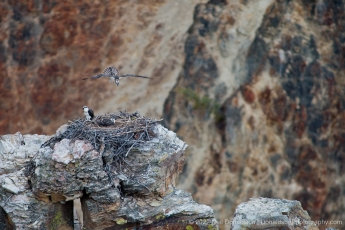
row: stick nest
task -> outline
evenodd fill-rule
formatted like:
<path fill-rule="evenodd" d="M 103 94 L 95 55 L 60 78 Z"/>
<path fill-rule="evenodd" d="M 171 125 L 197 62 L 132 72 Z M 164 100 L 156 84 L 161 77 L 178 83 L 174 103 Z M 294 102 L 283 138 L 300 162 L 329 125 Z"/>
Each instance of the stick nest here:
<path fill-rule="evenodd" d="M 120 111 L 119 113 L 96 116 L 93 120 L 88 121 L 84 118 L 80 118 L 70 123 L 65 131 L 44 143 L 41 147 L 49 146 L 52 147 L 55 143 L 65 139 L 76 140 L 76 139 L 90 142 L 97 151 L 101 152 L 105 164 L 112 163 L 119 163 L 124 162 L 124 159 L 132 148 L 138 146 L 144 142 L 150 140 L 154 135 L 152 129 L 160 120 L 142 117 L 138 112 L 130 113 Z"/>

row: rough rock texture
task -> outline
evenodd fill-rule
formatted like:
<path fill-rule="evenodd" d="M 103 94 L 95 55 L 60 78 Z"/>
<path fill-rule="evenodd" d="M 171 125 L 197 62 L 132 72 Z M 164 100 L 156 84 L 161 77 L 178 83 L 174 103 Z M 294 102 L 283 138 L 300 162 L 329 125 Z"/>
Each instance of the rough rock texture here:
<path fill-rule="evenodd" d="M 14 135 L 5 135 L 0 137 L 1 165 L 6 167 L 1 168 L 0 175 L 0 229 L 44 229 L 49 228 L 58 229 L 55 227 L 59 226 L 63 229 L 73 229 L 73 215 L 71 211 L 73 211 L 73 202 L 66 202 L 65 205 L 48 203 L 37 200 L 31 189 L 30 183 L 28 183 L 28 179 L 24 174 L 24 167 L 37 152 L 40 147 L 50 137 L 42 135 L 23 135 L 17 133 Z"/>
<path fill-rule="evenodd" d="M 155 136 L 150 141 L 144 142 L 134 148 L 128 150 L 128 154 L 123 164 L 112 164 L 104 167 L 106 163 L 101 152 L 95 150 L 90 143 L 82 140 L 74 140 L 64 139 L 54 144 L 52 148 L 48 146 L 40 149 L 35 160 L 34 173 L 32 173 L 32 182 L 33 192 L 45 197 L 48 202 L 50 198 L 53 202 L 60 201 L 66 201 L 81 197 L 83 193 L 90 194 L 101 192 L 103 196 L 107 194 L 115 196 L 102 198 L 114 202 L 120 197 L 120 191 L 116 190 L 117 194 L 113 192 L 113 187 L 121 187 L 121 191 L 125 194 L 140 194 L 145 195 L 156 194 L 160 196 L 165 196 L 175 185 L 175 179 L 182 168 L 184 160 L 183 152 L 187 146 L 184 142 L 177 138 L 173 132 L 169 131 L 160 125 L 155 125 L 152 130 Z M 106 171 L 107 166 L 112 168 Z M 124 140 L 123 146 L 127 140 Z"/>
<path fill-rule="evenodd" d="M 165 124 L 173 130 L 191 146 L 186 153 L 187 158 L 184 170 L 179 179 L 179 187 L 192 192 L 193 197 L 198 201 L 212 206 L 220 220 L 227 219 L 241 201 L 260 196 L 299 200 L 313 220 L 345 220 L 345 179 L 344 175 L 345 155 L 345 95 L 344 91 L 345 23 L 345 1 L 295 1 L 210 1 L 195 8 L 193 24 L 188 32 L 188 36 L 185 45 L 185 63 L 176 84 L 165 101 L 164 110 Z M 335 228 L 345 228 L 344 226 L 331 225 Z"/>
<path fill-rule="evenodd" d="M 87 1 L 11 1 L 0 2 L 0 68 L 0 133 L 51 133 L 62 124 L 82 114 L 81 106 L 87 105 L 97 113 L 125 109 L 132 111 L 139 109 L 145 114 L 151 114 L 159 117 L 163 114 L 167 125 L 188 143 L 187 163 L 179 179 L 179 188 L 190 191 L 198 202 L 212 205 L 219 220 L 224 220 L 234 211 L 237 204 L 251 197 L 265 196 L 300 200 L 303 208 L 307 210 L 313 220 L 345 220 L 344 193 L 345 128 L 344 75 L 345 46 L 344 31 L 344 0 L 265 0 L 145 1 L 114 1 L 94 3 Z M 143 79 L 123 80 L 120 87 L 109 85 L 107 79 L 82 83 L 79 79 L 100 71 L 109 64 L 116 65 L 123 73 L 134 73 L 155 77 L 149 81 Z"/>
<path fill-rule="evenodd" d="M 81 204 L 83 212 L 83 223 L 84 229 L 124 229 L 142 227 L 149 229 L 159 228 L 164 229 L 218 229 L 217 223 L 214 217 L 213 211 L 209 206 L 196 204 L 189 193 L 174 188 L 176 184 L 175 180 L 183 165 L 184 157 L 184 151 L 187 145 L 172 132 L 156 123 L 152 130 L 154 137 L 138 146 L 129 150 L 128 155 L 124 160 L 127 165 L 107 165 L 102 157 L 102 153 L 94 149 L 91 143 L 83 140 L 75 140 L 63 139 L 54 143 L 47 136 L 14 134 L 2 136 L 0 140 L 0 146 L 5 159 L 4 164 L 8 166 L 8 161 L 14 163 L 16 167 L 3 168 L 0 174 L 0 227 L 4 227 L 20 229 L 73 229 L 73 200 L 81 198 Z M 12 158 L 8 155 L 18 156 L 23 152 L 27 153 L 21 158 Z M 50 143 L 48 146 L 42 142 Z"/>
<path fill-rule="evenodd" d="M 103 204 L 101 199 L 98 200 L 91 196 L 92 199 L 82 200 L 83 210 L 86 214 L 84 226 L 90 229 L 136 229 L 141 226 L 146 229 L 166 229 L 170 230 L 177 229 L 219 229 L 216 220 L 212 217 L 214 216 L 213 211 L 209 206 L 197 204 L 194 202 L 190 194 L 181 190 L 174 190 L 165 196 L 152 198 L 126 198 L 123 200 L 119 201 L 112 206 L 107 206 Z M 106 210 L 104 212 L 100 210 Z"/>
<path fill-rule="evenodd" d="M 317 230 L 319 229 L 315 223 L 311 220 L 307 212 L 302 209 L 300 202 L 296 201 L 282 200 L 278 199 L 260 198 L 250 199 L 250 201 L 242 203 L 237 206 L 231 228 L 231 230 L 261 229 L 269 229 L 273 230 L 284 229 L 294 229 Z"/>
<path fill-rule="evenodd" d="M 40 147 L 44 142 L 48 140 L 48 137 L 43 135 L 27 135 L 23 136 L 20 132 L 15 133 L 17 134 L 11 135 L 2 135 L 0 138 L 0 155 L 1 159 L 0 170 L 0 175 L 8 173 L 16 172 L 22 169 L 30 160 L 37 152 Z"/>

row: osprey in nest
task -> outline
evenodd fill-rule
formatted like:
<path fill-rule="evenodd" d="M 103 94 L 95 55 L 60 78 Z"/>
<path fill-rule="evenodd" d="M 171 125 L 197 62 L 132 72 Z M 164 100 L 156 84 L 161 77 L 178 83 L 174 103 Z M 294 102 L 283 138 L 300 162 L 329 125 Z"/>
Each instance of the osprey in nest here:
<path fill-rule="evenodd" d="M 87 121 L 91 121 L 92 119 L 93 123 L 94 123 L 100 126 L 110 126 L 115 124 L 115 118 L 113 117 L 107 116 L 101 115 L 103 116 L 96 116 L 95 118 L 93 110 L 87 107 L 88 106 L 83 106 L 84 113 L 86 120 Z"/>
<path fill-rule="evenodd" d="M 88 106 L 83 106 L 84 116 L 85 114 L 86 120 L 90 121 L 94 118 L 94 114 L 93 110 L 87 107 Z"/>

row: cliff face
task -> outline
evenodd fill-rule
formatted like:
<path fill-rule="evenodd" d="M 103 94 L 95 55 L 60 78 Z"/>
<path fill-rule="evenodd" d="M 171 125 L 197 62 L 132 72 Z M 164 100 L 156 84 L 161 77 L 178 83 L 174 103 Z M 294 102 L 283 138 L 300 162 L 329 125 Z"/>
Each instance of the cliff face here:
<path fill-rule="evenodd" d="M 344 87 L 345 27 L 344 2 L 314 1 L 263 1 L 241 5 L 219 1 L 212 1 L 197 6 L 194 13 L 194 21 L 185 44 L 186 59 L 178 80 L 165 103 L 165 123 L 191 145 L 184 173 L 180 177 L 180 186 L 191 191 L 195 198 L 200 202 L 212 205 L 221 219 L 227 217 L 238 203 L 251 197 L 281 197 L 299 200 L 314 220 L 344 220 L 344 188 L 345 100 Z M 240 14 L 248 14 L 249 9 L 255 9 L 255 17 L 244 21 Z M 236 11 L 243 6 L 244 11 Z"/>
<path fill-rule="evenodd" d="M 8 1 L 0 4 L 0 24 L 1 28 L 0 41 L 0 118 L 0 133 L 51 133 L 67 121 L 82 115 L 81 107 L 86 104 L 98 113 L 126 109 L 131 111 L 139 109 L 146 115 L 164 117 L 165 125 L 176 132 L 189 145 L 185 167 L 179 178 L 179 187 L 190 191 L 198 202 L 210 205 L 214 208 L 218 219 L 229 219 L 229 213 L 233 213 L 237 204 L 250 197 L 265 196 L 299 200 L 313 219 L 344 220 L 344 201 L 345 121 L 344 102 L 345 32 L 344 0 L 330 1 L 283 0 L 237 1 L 214 0 L 206 1 L 115 1 L 91 4 L 85 1 L 67 1 Z M 79 79 L 99 72 L 108 65 L 115 65 L 122 73 L 135 73 L 155 78 L 149 81 L 145 79 L 124 79 L 118 88 L 104 79 L 86 83 Z"/>
<path fill-rule="evenodd" d="M 174 83 L 183 61 L 183 46 L 188 28 L 192 22 L 192 12 L 195 5 L 199 0 L 177 2 L 173 1 L 112 1 L 92 3 L 88 1 L 11 1 L 0 2 L 0 95 L 1 99 L 0 110 L 0 134 L 14 133 L 19 130 L 23 133 L 41 133 L 52 134 L 60 126 L 70 120 L 82 115 L 82 106 L 87 105 L 97 113 L 111 112 L 119 110 L 127 110 L 134 111 L 140 109 L 143 114 L 160 115 L 164 101 Z M 82 81 L 81 79 L 103 71 L 108 65 L 113 65 L 119 69 L 121 73 L 133 73 L 153 77 L 153 80 L 141 79 L 124 79 L 118 88 L 115 84 L 110 84 L 106 78 L 91 82 Z M 161 91 L 156 93 L 157 86 Z"/>

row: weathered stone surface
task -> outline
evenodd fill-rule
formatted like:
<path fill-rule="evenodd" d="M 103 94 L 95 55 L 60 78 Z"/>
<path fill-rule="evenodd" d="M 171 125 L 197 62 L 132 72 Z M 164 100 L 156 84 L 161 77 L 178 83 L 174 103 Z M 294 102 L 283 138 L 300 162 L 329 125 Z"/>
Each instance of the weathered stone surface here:
<path fill-rule="evenodd" d="M 231 230 L 260 229 L 270 229 L 274 230 L 283 229 L 294 229 L 317 230 L 319 229 L 315 223 L 311 220 L 307 212 L 303 210 L 300 202 L 296 201 L 285 200 L 264 198 L 256 198 L 254 199 L 250 199 L 250 201 L 242 203 L 237 206 L 232 223 Z"/>
<path fill-rule="evenodd" d="M 147 198 L 133 197 L 127 198 L 111 206 L 103 204 L 92 199 L 82 200 L 83 210 L 89 210 L 83 213 L 87 213 L 86 222 L 84 222 L 84 227 L 88 229 L 133 229 L 136 227 L 141 226 L 146 229 L 188 229 L 188 225 L 192 229 L 218 229 L 217 223 L 213 216 L 213 211 L 209 206 L 196 204 L 189 193 L 181 190 L 174 190 L 162 197 L 153 197 Z M 106 210 L 103 214 L 99 216 L 99 209 Z"/>
<path fill-rule="evenodd" d="M 15 172 L 23 168 L 29 161 L 37 152 L 42 144 L 50 138 L 43 135 L 23 135 L 19 132 L 15 133 L 17 134 L 11 135 L 4 135 L 0 137 L 0 158 L 1 162 L 0 167 L 0 175 L 7 173 Z"/>
<path fill-rule="evenodd" d="M 46 203 L 38 200 L 32 192 L 28 179 L 24 174 L 24 167 L 37 152 L 42 144 L 50 138 L 48 136 L 40 135 L 22 135 L 19 133 L 12 135 L 4 135 L 0 137 L 0 152 L 2 157 L 0 167 L 0 212 L 2 213 L 0 216 L 0 223 L 8 223 L 4 226 L 0 226 L 6 229 L 11 229 L 11 227 L 18 229 L 44 229 L 58 225 L 65 226 L 65 229 L 71 229 L 73 222 L 68 216 L 69 210 L 68 205 L 62 206 L 60 204 L 52 205 L 52 203 Z"/>
<path fill-rule="evenodd" d="M 100 152 L 94 150 L 91 144 L 81 140 L 72 141 L 67 139 L 62 139 L 61 141 L 54 144 L 54 149 L 47 147 L 40 149 L 35 160 L 35 172 L 32 181 L 33 191 L 43 196 L 60 199 L 64 201 L 72 200 L 82 196 L 84 191 L 88 194 L 96 192 L 107 191 L 113 186 L 118 186 L 121 182 L 122 190 L 125 194 L 145 194 L 156 193 L 163 197 L 175 184 L 175 179 L 182 167 L 184 161 L 183 152 L 187 146 L 184 142 L 177 138 L 175 134 L 160 125 L 156 125 L 153 130 L 155 137 L 128 152 L 126 160 L 129 171 L 120 171 L 120 166 L 113 171 L 114 174 L 110 177 L 104 168 L 105 163 Z M 115 197 L 105 199 L 114 201 Z"/>
<path fill-rule="evenodd" d="M 101 190 L 105 190 L 111 187 L 107 173 L 103 169 L 103 164 L 102 157 L 99 152 L 95 151 L 90 143 L 86 143 L 77 140 L 73 142 L 64 138 L 61 142 L 55 144 L 54 151 L 48 147 L 42 148 L 35 159 L 36 166 L 34 175 L 32 179 L 32 187 L 34 193 L 38 193 L 42 196 L 50 197 L 54 202 L 59 201 L 66 201 L 75 199 L 80 197 L 82 197 L 84 188 L 87 193 L 95 192 Z M 78 148 L 75 146 L 80 144 L 82 142 L 83 148 L 86 150 L 80 159 L 74 159 L 73 156 L 78 154 Z M 61 156 L 57 157 L 59 153 Z"/>
<path fill-rule="evenodd" d="M 37 149 L 31 144 L 22 146 L 22 140 L 31 140 L 27 143 L 35 143 L 44 144 L 37 139 L 49 140 L 46 136 L 14 134 L 4 136 L 1 140 L 2 148 L 13 154 L 23 151 L 31 152 L 25 155 L 25 162 L 33 161 L 24 168 L 24 164 L 15 171 L 0 175 L 0 220 L 5 228 L 28 229 L 73 229 L 73 200 L 81 199 L 82 214 L 76 213 L 83 218 L 80 222 L 85 229 L 121 229 L 132 228 L 140 226 L 149 229 L 183 229 L 192 227 L 198 229 L 219 229 L 214 216 L 213 211 L 209 206 L 196 204 L 189 193 L 175 189 L 177 175 L 182 169 L 186 144 L 173 133 L 159 124 L 155 124 L 150 131 L 153 137 L 128 151 L 126 155 L 127 171 L 113 165 L 114 169 L 107 170 L 110 165 L 105 164 L 99 151 L 95 150 L 89 142 L 82 140 L 62 139 L 56 142 L 47 141 L 49 144 Z M 20 161 L 20 158 L 14 158 L 13 161 Z M 37 154 L 31 154 L 34 149 Z"/>

